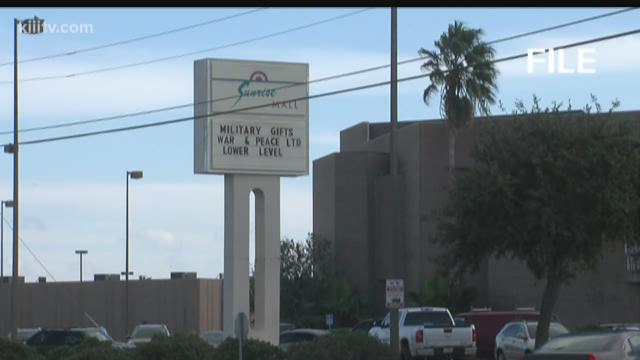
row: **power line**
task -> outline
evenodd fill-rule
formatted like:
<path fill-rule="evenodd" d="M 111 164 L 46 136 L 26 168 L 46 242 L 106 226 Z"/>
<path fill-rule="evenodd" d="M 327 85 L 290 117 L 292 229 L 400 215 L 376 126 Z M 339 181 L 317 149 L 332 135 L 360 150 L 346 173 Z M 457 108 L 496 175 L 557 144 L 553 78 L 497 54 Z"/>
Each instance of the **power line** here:
<path fill-rule="evenodd" d="M 198 54 L 220 50 L 274 37 L 305 29 L 359 14 L 373 8 L 366 8 L 355 11 L 299 26 L 294 27 L 260 36 L 205 49 L 197 50 L 185 53 L 158 58 L 137 62 L 102 68 L 63 75 L 55 75 L 27 78 L 20 80 L 20 82 L 25 82 L 62 79 L 106 72 L 156 63 L 185 57 Z M 0 84 L 11 84 L 13 81 L 7 80 L 5 81 L 0 81 Z"/>
<path fill-rule="evenodd" d="M 491 45 L 503 42 L 525 37 L 550 31 L 575 25 L 603 18 L 620 14 L 626 12 L 639 9 L 637 6 L 628 8 L 603 14 L 585 18 L 557 25 L 540 29 L 522 33 L 515 35 L 509 36 L 491 41 L 487 42 L 488 45 Z M 424 58 L 420 56 L 415 58 L 405 60 L 397 63 L 398 65 L 402 65 L 422 60 Z"/>
<path fill-rule="evenodd" d="M 154 59 L 142 62 L 132 63 L 111 67 L 97 69 L 89 71 L 69 74 L 27 78 L 20 80 L 21 82 L 60 79 L 86 75 L 96 73 L 150 64 L 200 53 L 218 50 L 288 33 L 342 18 L 372 9 L 368 8 L 352 13 L 348 13 L 334 18 L 330 18 L 313 23 L 258 37 L 216 47 L 162 58 Z M 638 6 L 624 9 L 589 17 L 558 25 L 515 35 L 492 41 L 487 44 L 493 44 L 554 30 L 611 16 L 638 9 Z M 113 46 L 129 42 L 141 40 L 146 38 L 158 36 L 173 32 L 181 31 L 190 28 L 203 25 L 208 23 L 202 23 L 147 36 L 104 45 L 103 47 Z M 420 57 L 399 62 L 398 65 L 401 65 L 420 60 Z M 0 85 L 12 83 L 12 81 L 0 81 Z M 383 65 L 374 69 L 380 69 L 388 67 L 390 65 Z M 236 17 L 244 15 L 250 12 L 235 15 L 230 17 Z M 220 21 L 225 20 L 228 18 L 222 18 L 211 21 Z M 11 62 L 0 64 L 2 66 L 13 63 Z M 87 48 L 86 51 L 90 51 L 95 48 Z M 259 11 L 264 9 L 256 9 L 251 12 Z M 55 57 L 65 55 L 58 53 Z M 83 51 L 82 49 L 75 52 L 76 53 Z M 34 61 L 39 59 L 31 59 Z"/>
<path fill-rule="evenodd" d="M 616 15 L 630 11 L 639 9 L 636 7 L 631 7 L 620 10 L 602 14 L 573 21 L 537 30 L 527 32 L 511 36 L 506 37 L 496 40 L 490 42 L 487 44 L 494 44 L 515 39 L 519 38 L 533 35 L 549 31 L 567 27 L 587 22 L 596 20 L 607 17 Z"/>
<path fill-rule="evenodd" d="M 49 277 L 55 281 L 57 281 L 56 279 L 46 267 L 39 259 L 23 239 L 23 238 L 19 236 L 19 239 L 21 242 L 36 261 L 49 276 Z M 3 221 L 9 226 L 10 230 L 14 231 L 13 230 L 13 228 L 10 223 L 6 218 L 3 218 Z"/>
<path fill-rule="evenodd" d="M 133 38 L 118 41 L 90 47 L 73 50 L 59 53 L 24 59 L 19 61 L 19 63 L 26 63 L 40 61 L 65 56 L 69 56 L 103 49 L 145 40 L 192 29 L 244 16 L 268 9 L 269 8 L 258 8 L 247 11 L 206 21 L 173 29 L 151 34 Z M 0 67 L 12 65 L 13 61 L 0 63 Z"/>
<path fill-rule="evenodd" d="M 106 134 L 161 126 L 215 116 L 230 114 L 272 106 L 272 103 L 264 103 L 266 104 L 257 105 L 233 110 L 218 112 L 208 115 L 186 117 L 162 121 L 124 127 L 61 136 L 32 140 L 20 143 L 20 145 L 28 145 L 59 141 Z M 355 87 L 348 88 L 317 94 L 284 100 L 286 102 L 308 100 L 324 97 L 332 96 L 355 91 L 359 91 L 382 86 L 389 85 L 391 81 L 384 81 Z M 577 42 L 553 47 L 555 50 L 565 49 L 613 39 L 640 33 L 640 28 L 637 29 Z M 497 63 L 509 61 L 527 57 L 529 53 L 522 53 L 489 61 L 486 63 Z M 429 76 L 429 73 L 400 78 L 396 81 L 402 82 L 415 80 Z"/>
<path fill-rule="evenodd" d="M 154 113 L 167 111 L 199 105 L 219 102 L 229 100 L 233 100 L 239 98 L 239 94 L 230 96 L 197 102 L 175 105 L 166 107 L 158 108 L 123 114 L 72 122 L 68 122 L 56 124 L 20 129 L 19 132 L 28 132 L 67 127 L 81 125 L 120 119 L 125 118 L 152 114 Z M 337 74 L 311 80 L 305 83 L 290 84 L 275 88 L 273 90 L 279 90 L 332 80 L 344 77 L 352 76 L 372 71 L 370 68 Z M 14 130 L 0 131 L 0 135 L 12 134 Z"/>
<path fill-rule="evenodd" d="M 19 130 L 21 133 L 74 126 L 101 122 L 151 114 L 160 112 L 173 110 L 208 103 L 212 103 L 232 99 L 238 99 L 238 95 L 224 98 L 216 99 L 195 103 L 189 103 L 122 114 L 85 120 L 26 128 Z M 488 42 L 489 45 L 512 40 L 566 27 L 611 16 L 638 9 L 637 7 L 633 7 L 581 19 L 553 26 L 522 33 L 494 40 Z M 311 80 L 308 84 L 316 83 L 344 77 L 352 76 L 388 68 L 390 64 L 381 65 Z M 398 66 L 418 61 L 424 58 L 418 57 L 398 62 Z M 0 135 L 13 134 L 12 130 L 0 132 Z M 288 85 L 281 88 L 275 88 L 278 90 L 292 86 Z M 292 85 L 296 87 L 301 85 Z"/>

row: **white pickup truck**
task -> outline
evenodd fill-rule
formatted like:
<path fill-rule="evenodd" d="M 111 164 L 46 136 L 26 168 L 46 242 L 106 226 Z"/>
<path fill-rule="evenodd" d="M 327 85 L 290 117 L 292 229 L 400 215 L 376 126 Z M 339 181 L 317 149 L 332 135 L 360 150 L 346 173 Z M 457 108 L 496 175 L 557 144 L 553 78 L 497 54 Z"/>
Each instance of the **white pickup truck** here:
<path fill-rule="evenodd" d="M 418 307 L 414 308 L 399 308 L 399 325 L 400 344 L 402 359 L 406 360 L 418 357 L 423 357 L 429 360 L 434 359 L 470 359 L 475 357 L 476 351 L 474 326 L 457 326 L 448 309 L 435 307 Z M 370 329 L 369 335 L 375 337 L 385 344 L 390 344 L 390 313 L 387 314 L 383 321 Z"/>

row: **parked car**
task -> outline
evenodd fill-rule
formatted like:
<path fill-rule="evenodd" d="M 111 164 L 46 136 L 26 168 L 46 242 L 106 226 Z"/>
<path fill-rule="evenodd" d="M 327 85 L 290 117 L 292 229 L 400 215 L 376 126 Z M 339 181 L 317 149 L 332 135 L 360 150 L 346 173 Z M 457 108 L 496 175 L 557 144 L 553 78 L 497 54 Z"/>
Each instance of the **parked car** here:
<path fill-rule="evenodd" d="M 32 336 L 38 332 L 42 330 L 42 329 L 38 327 L 39 328 L 18 328 L 17 331 L 17 335 L 16 339 L 21 342 L 24 343 Z M 11 338 L 11 334 L 9 334 L 8 338 Z"/>
<path fill-rule="evenodd" d="M 416 307 L 399 309 L 399 328 L 402 359 L 408 359 L 421 356 L 431 359 L 448 359 L 452 358 L 459 359 L 470 358 L 476 355 L 474 326 L 456 326 L 455 322 L 448 309 L 439 307 Z M 369 331 L 369 335 L 375 337 L 383 343 L 390 344 L 390 313 L 388 313 L 380 325 L 372 327 Z"/>
<path fill-rule="evenodd" d="M 65 346 L 74 346 L 79 344 L 88 338 L 88 336 L 85 332 L 77 330 L 61 329 L 42 329 L 27 340 L 26 345 L 42 352 Z"/>
<path fill-rule="evenodd" d="M 130 348 L 131 346 L 126 343 L 117 341 L 112 338 L 104 327 L 85 327 L 83 328 L 71 328 L 70 330 L 76 331 L 80 331 L 86 334 L 88 338 L 93 338 L 99 340 L 97 341 L 109 342 L 113 347 L 118 348 Z"/>
<path fill-rule="evenodd" d="M 600 330 L 623 331 L 640 331 L 640 323 L 605 323 L 603 324 L 597 325 Z"/>
<path fill-rule="evenodd" d="M 476 309 L 468 312 L 457 314 L 456 318 L 464 319 L 465 323 L 474 325 L 476 332 L 476 339 L 477 357 L 482 358 L 492 358 L 494 355 L 496 336 L 505 325 L 511 321 L 520 320 L 536 321 L 539 317 L 539 312 L 532 309 L 524 308 L 526 309 L 517 309 L 513 311 L 493 311 L 490 309 Z"/>
<path fill-rule="evenodd" d="M 128 339 L 128 346 L 133 347 L 139 346 L 150 342 L 154 336 L 170 336 L 170 332 L 166 325 L 162 324 L 142 324 L 135 327 L 131 335 Z"/>
<path fill-rule="evenodd" d="M 359 321 L 358 323 L 354 325 L 351 329 L 352 332 L 363 332 L 368 335 L 369 330 L 377 323 L 376 320 L 372 319 L 367 319 L 365 320 Z"/>
<path fill-rule="evenodd" d="M 609 332 L 574 334 L 561 336 L 551 340 L 546 343 L 532 354 L 525 356 L 525 360 L 640 360 L 640 332 L 636 331 L 620 332 Z"/>
<path fill-rule="evenodd" d="M 535 340 L 537 332 L 537 321 L 514 321 L 506 324 L 496 337 L 495 341 L 496 345 L 495 354 L 495 359 L 500 360 L 519 360 L 523 359 L 525 355 L 533 352 L 535 348 Z M 565 335 L 569 333 L 568 329 L 558 322 L 552 321 L 549 328 L 549 338 L 552 339 L 558 336 Z"/>
<path fill-rule="evenodd" d="M 282 332 L 280 335 L 279 346 L 283 351 L 287 351 L 292 345 L 304 342 L 312 341 L 319 337 L 323 336 L 327 336 L 331 334 L 331 332 L 327 330 L 321 329 L 310 329 L 305 328 L 301 329 L 296 329 Z"/>

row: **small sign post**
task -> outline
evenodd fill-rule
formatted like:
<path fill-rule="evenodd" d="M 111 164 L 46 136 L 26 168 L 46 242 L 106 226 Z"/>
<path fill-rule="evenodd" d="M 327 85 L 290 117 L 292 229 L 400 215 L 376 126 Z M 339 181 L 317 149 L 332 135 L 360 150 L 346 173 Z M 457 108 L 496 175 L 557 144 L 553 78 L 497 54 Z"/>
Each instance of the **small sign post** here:
<path fill-rule="evenodd" d="M 391 310 L 390 313 L 390 338 L 391 348 L 394 353 L 400 353 L 399 332 L 399 313 L 398 309 L 404 306 L 404 283 L 403 279 L 386 279 L 386 307 Z"/>
<path fill-rule="evenodd" d="M 248 335 L 248 320 L 247 316 L 244 312 L 240 312 L 237 316 L 235 322 L 235 334 L 239 344 L 239 360 L 243 360 L 243 354 L 242 349 L 243 341 Z"/>

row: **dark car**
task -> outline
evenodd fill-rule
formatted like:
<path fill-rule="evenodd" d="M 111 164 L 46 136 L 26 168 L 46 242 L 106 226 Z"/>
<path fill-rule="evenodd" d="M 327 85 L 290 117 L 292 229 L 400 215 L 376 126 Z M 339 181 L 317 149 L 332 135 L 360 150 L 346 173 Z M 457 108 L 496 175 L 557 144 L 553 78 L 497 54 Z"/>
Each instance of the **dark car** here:
<path fill-rule="evenodd" d="M 45 351 L 61 347 L 78 345 L 88 338 L 88 336 L 85 332 L 78 330 L 52 329 L 43 329 L 35 334 L 27 340 L 26 345 L 41 351 Z"/>
<path fill-rule="evenodd" d="M 525 356 L 524 360 L 640 360 L 640 332 L 636 331 L 628 331 L 612 332 L 608 331 L 599 333 L 588 333 L 560 336 L 549 341 L 532 354 Z"/>

